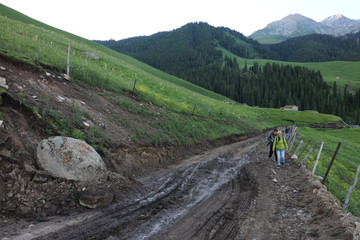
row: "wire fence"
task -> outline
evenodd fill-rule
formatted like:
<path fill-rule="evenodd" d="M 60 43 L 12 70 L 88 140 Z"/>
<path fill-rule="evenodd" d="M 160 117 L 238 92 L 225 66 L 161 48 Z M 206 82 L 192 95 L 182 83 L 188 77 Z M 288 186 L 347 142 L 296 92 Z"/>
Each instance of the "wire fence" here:
<path fill-rule="evenodd" d="M 304 139 L 300 136 L 296 136 L 297 132 L 295 127 L 292 133 L 292 138 L 289 139 L 289 144 L 290 152 L 297 157 L 298 163 L 303 164 L 310 170 L 314 176 L 318 178 L 339 201 L 342 204 L 344 212 L 350 211 L 354 215 L 360 217 L 360 184 L 358 184 L 358 180 L 360 172 L 360 148 L 348 143 L 329 141 L 312 141 Z"/>

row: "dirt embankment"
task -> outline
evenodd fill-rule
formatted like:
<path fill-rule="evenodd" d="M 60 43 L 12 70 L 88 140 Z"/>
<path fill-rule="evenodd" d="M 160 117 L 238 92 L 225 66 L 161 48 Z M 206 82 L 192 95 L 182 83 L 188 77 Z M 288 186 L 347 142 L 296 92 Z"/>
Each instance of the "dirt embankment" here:
<path fill-rule="evenodd" d="M 6 225 L 10 220 L 25 219 L 41 221 L 48 217 L 56 215 L 65 215 L 87 211 L 84 207 L 80 206 L 78 199 L 84 193 L 110 192 L 115 194 L 115 202 L 123 200 L 122 194 L 126 196 L 137 194 L 143 188 L 134 178 L 149 171 L 177 162 L 187 156 L 227 143 L 246 138 L 246 136 L 238 136 L 209 143 L 204 143 L 200 146 L 182 147 L 167 146 L 159 147 L 148 146 L 140 141 L 136 145 L 128 139 L 133 132 L 128 126 L 119 124 L 119 119 L 129 121 L 133 125 L 140 125 L 151 130 L 151 119 L 144 119 L 141 123 L 138 116 L 122 109 L 111 101 L 112 98 L 119 98 L 135 104 L 142 104 L 133 94 L 125 94 L 121 95 L 74 84 L 66 80 L 59 75 L 48 71 L 40 70 L 22 62 L 15 61 L 7 57 L 0 56 L 0 77 L 6 81 L 6 92 L 1 94 L 0 112 L 4 127 L 0 129 L 0 226 Z M 53 121 L 49 116 L 62 118 L 78 116 L 83 112 L 87 113 L 87 118 L 81 121 L 89 120 L 101 126 L 100 130 L 103 136 L 114 141 L 108 142 L 104 141 L 106 148 L 102 155 L 107 167 L 111 172 L 108 182 L 100 184 L 86 184 L 53 177 L 40 169 L 36 161 L 34 150 L 40 141 L 53 135 L 52 127 Z M 151 111 L 160 113 L 165 110 L 154 105 L 149 105 Z"/>
<path fill-rule="evenodd" d="M 141 145 L 132 146 L 129 140 L 129 129 L 113 122 L 109 115 L 121 116 L 125 118 L 136 119 L 133 115 L 118 108 L 95 90 L 73 85 L 55 74 L 47 74 L 31 67 L 0 58 L 0 76 L 7 80 L 9 95 L 3 94 L 0 108 L 6 128 L 0 130 L 0 238 L 5 239 L 359 239 L 354 237 L 355 222 L 360 220 L 350 215 L 344 215 L 331 195 L 300 166 L 289 160 L 284 168 L 277 169 L 272 161 L 267 158 L 267 149 L 264 140 L 266 135 L 258 133 L 251 136 L 239 136 L 193 147 L 166 147 L 158 148 Z M 95 122 L 106 125 L 104 132 L 117 143 L 108 144 L 108 150 L 104 155 L 105 164 L 112 171 L 107 182 L 99 184 L 86 184 L 52 177 L 37 166 L 33 150 L 40 140 L 50 135 L 46 121 L 37 117 L 35 112 L 21 103 L 25 102 L 40 109 L 46 106 L 70 115 L 74 108 L 87 112 Z M 82 193 L 110 192 L 114 194 L 113 204 L 106 208 L 89 210 L 79 205 L 78 199 Z"/>

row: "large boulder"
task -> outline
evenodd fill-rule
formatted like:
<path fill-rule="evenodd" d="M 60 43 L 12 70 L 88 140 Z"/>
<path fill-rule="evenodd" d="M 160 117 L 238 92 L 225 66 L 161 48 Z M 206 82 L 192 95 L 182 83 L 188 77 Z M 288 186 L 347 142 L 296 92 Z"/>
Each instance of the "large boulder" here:
<path fill-rule="evenodd" d="M 40 167 L 49 172 L 52 176 L 65 178 L 71 180 L 85 181 L 104 180 L 107 176 L 106 172 L 106 167 L 99 154 L 89 145 L 85 142 L 77 139 L 67 137 L 57 136 L 56 137 L 52 137 L 43 140 L 38 144 L 37 151 L 37 160 Z"/>

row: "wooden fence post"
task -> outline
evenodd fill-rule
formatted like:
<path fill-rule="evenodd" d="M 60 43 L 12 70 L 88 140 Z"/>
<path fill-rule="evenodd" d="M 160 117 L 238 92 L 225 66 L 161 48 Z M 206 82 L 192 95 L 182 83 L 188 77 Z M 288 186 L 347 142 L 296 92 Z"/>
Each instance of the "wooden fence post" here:
<path fill-rule="evenodd" d="M 309 157 L 311 154 L 315 149 L 317 144 L 315 143 L 308 153 L 301 162 L 301 163 L 306 162 Z"/>
<path fill-rule="evenodd" d="M 299 160 L 300 158 L 300 157 L 304 151 L 305 151 L 308 146 L 309 146 L 310 142 L 309 143 L 308 142 L 302 151 L 301 151 L 298 157 Z"/>
<path fill-rule="evenodd" d="M 195 103 L 193 110 L 192 115 L 194 115 L 196 109 L 196 105 Z"/>
<path fill-rule="evenodd" d="M 317 156 L 314 166 L 312 170 L 312 174 L 314 175 L 318 164 L 319 159 L 321 155 L 322 150 L 324 145 L 324 142 L 322 142 Z"/>
<path fill-rule="evenodd" d="M 68 47 L 67 60 L 67 74 L 70 78 L 70 55 L 71 47 L 69 43 Z"/>
<path fill-rule="evenodd" d="M 340 142 L 339 142 L 337 147 L 335 151 L 328 167 L 327 171 L 324 176 L 322 182 L 324 184 L 326 182 L 327 178 L 332 166 L 336 156 L 340 147 L 342 143 Z"/>
<path fill-rule="evenodd" d="M 343 211 L 345 212 L 347 210 L 350 198 L 350 196 L 353 190 L 356 186 L 358 181 L 358 179 L 360 172 L 360 164 L 357 169 L 357 171 L 355 175 L 354 181 L 353 183 L 350 187 L 347 194 L 344 205 L 343 206 Z"/>
<path fill-rule="evenodd" d="M 298 127 L 293 127 L 291 132 L 291 136 L 289 142 L 289 150 L 290 152 L 292 148 L 296 138 L 297 128 Z"/>
<path fill-rule="evenodd" d="M 294 153 L 295 154 L 298 152 L 303 142 L 303 140 L 300 140 L 300 142 Z"/>
<path fill-rule="evenodd" d="M 135 91 L 137 80 L 138 79 L 135 79 L 132 92 L 134 93 Z"/>

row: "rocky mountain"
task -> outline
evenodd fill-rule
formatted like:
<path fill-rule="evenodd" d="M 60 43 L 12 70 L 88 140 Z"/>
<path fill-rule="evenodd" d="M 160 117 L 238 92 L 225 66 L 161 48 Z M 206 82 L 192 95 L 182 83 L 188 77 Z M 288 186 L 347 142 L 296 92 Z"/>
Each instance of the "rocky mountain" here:
<path fill-rule="evenodd" d="M 257 40 L 262 43 L 274 43 L 283 41 L 290 38 L 295 37 L 307 35 L 316 33 L 321 34 L 326 34 L 338 36 L 341 35 L 345 35 L 349 33 L 355 33 L 360 30 L 360 20 L 356 20 L 350 19 L 340 14 L 332 16 L 320 22 L 316 22 L 316 21 L 312 19 L 299 14 L 291 14 L 278 21 L 273 22 L 269 24 L 264 28 L 255 32 L 248 37 L 250 37 Z"/>
<path fill-rule="evenodd" d="M 360 31 L 360 20 L 356 20 L 350 19 L 340 14 L 338 14 L 327 18 L 322 21 L 321 22 L 321 23 L 333 28 L 334 30 L 335 35 L 345 35 L 349 33 L 355 33 L 359 31 Z"/>

